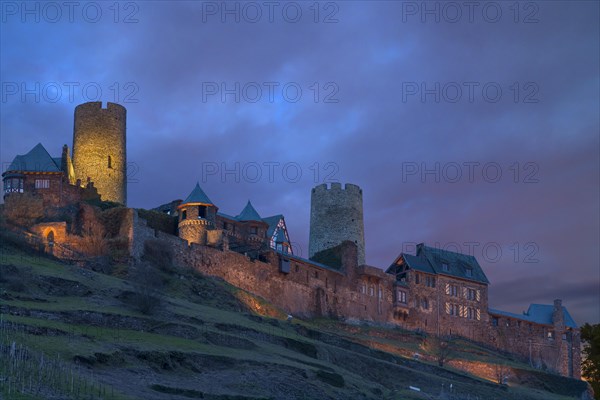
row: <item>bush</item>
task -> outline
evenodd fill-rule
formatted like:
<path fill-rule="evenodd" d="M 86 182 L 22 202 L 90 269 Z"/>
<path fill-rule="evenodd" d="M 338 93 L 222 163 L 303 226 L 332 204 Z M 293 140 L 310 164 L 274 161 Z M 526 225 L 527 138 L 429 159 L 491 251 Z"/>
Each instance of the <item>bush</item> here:
<path fill-rule="evenodd" d="M 175 272 L 175 269 L 173 264 L 174 254 L 173 249 L 165 241 L 151 239 L 144 242 L 144 253 L 141 260 L 148 262 L 163 272 L 171 274 Z"/>
<path fill-rule="evenodd" d="M 161 291 L 163 286 L 160 272 L 150 264 L 144 262 L 132 267 L 129 272 L 128 278 L 134 288 L 134 294 L 130 300 L 132 305 L 140 312 L 148 315 L 152 314 L 159 308 L 161 301 Z"/>
<path fill-rule="evenodd" d="M 157 211 L 141 209 L 138 209 L 138 216 L 146 220 L 147 222 L 147 226 L 151 228 L 168 234 L 175 235 L 177 234 L 177 218 Z"/>

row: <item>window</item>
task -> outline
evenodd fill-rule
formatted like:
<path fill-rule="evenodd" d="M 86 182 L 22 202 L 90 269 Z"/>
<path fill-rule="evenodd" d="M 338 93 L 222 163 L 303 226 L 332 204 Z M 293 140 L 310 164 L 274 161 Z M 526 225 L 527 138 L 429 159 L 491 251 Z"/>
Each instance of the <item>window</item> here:
<path fill-rule="evenodd" d="M 498 326 L 498 324 L 499 322 L 497 317 L 493 317 L 492 320 L 492 325 L 494 326 Z"/>
<path fill-rule="evenodd" d="M 187 217 L 187 210 L 183 210 L 181 214 L 181 220 L 185 220 Z"/>
<path fill-rule="evenodd" d="M 451 284 L 447 283 L 446 286 L 446 294 L 449 296 L 458 297 L 458 286 L 456 285 Z"/>
<path fill-rule="evenodd" d="M 429 308 L 428 298 L 427 300 L 427 298 L 422 298 L 421 303 L 421 307 L 426 310 L 430 309 Z"/>
<path fill-rule="evenodd" d="M 562 340 L 567 340 L 567 335 L 568 334 L 564 333 L 562 335 Z"/>
<path fill-rule="evenodd" d="M 442 268 L 443 272 L 449 272 L 449 267 L 448 263 L 444 262 L 442 264 Z"/>
<path fill-rule="evenodd" d="M 415 284 L 419 284 L 420 282 L 420 276 L 419 274 L 415 272 Z"/>
<path fill-rule="evenodd" d="M 474 301 L 477 299 L 477 291 L 473 289 L 468 289 L 466 298 L 469 300 Z"/>
<path fill-rule="evenodd" d="M 461 315 L 461 307 L 463 307 L 456 304 L 448 303 L 445 304 L 446 312 L 447 314 L 457 316 Z"/>
<path fill-rule="evenodd" d="M 374 296 L 375 295 L 374 288 L 375 287 L 371 286 L 369 288 L 369 294 L 370 296 Z"/>
<path fill-rule="evenodd" d="M 110 155 L 108 157 L 108 168 L 112 168 L 112 159 Z"/>
<path fill-rule="evenodd" d="M 207 215 L 207 206 L 198 206 L 198 218 L 201 219 L 205 219 Z"/>
<path fill-rule="evenodd" d="M 378 298 L 381 299 L 383 298 L 383 293 L 381 288 L 378 288 Z"/>
<path fill-rule="evenodd" d="M 19 178 L 9 178 L 4 180 L 4 189 L 5 193 L 15 193 L 13 192 L 23 193 L 23 179 Z"/>
<path fill-rule="evenodd" d="M 472 268 L 467 268 L 466 271 L 466 275 L 467 277 L 471 277 L 473 276 L 473 272 Z"/>
<path fill-rule="evenodd" d="M 405 304 L 407 303 L 406 291 L 398 291 L 398 302 Z"/>
<path fill-rule="evenodd" d="M 258 228 L 254 226 L 253 226 L 251 227 L 250 228 L 250 232 L 251 234 L 255 234 L 255 236 L 258 232 Z"/>
<path fill-rule="evenodd" d="M 366 286 L 367 285 L 363 284 L 361 286 L 361 292 L 362 294 L 366 294 Z"/>
<path fill-rule="evenodd" d="M 50 184 L 49 183 L 49 179 L 36 179 L 35 182 L 35 189 L 45 189 L 49 188 Z"/>
<path fill-rule="evenodd" d="M 435 288 L 435 278 L 431 276 L 426 276 L 425 283 L 426 286 L 429 287 Z"/>
<path fill-rule="evenodd" d="M 547 333 L 547 337 L 549 340 L 553 340 L 554 338 L 554 331 L 548 331 Z"/>
<path fill-rule="evenodd" d="M 474 308 L 468 307 L 467 310 L 467 318 L 471 320 L 475 319 L 475 312 Z"/>

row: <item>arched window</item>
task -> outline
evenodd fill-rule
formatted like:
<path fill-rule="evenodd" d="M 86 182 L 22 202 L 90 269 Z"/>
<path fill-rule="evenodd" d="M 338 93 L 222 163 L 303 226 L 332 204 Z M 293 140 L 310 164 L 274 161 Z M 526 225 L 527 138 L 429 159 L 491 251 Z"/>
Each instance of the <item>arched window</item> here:
<path fill-rule="evenodd" d="M 108 159 L 108 168 L 112 168 L 112 158 L 109 154 Z"/>

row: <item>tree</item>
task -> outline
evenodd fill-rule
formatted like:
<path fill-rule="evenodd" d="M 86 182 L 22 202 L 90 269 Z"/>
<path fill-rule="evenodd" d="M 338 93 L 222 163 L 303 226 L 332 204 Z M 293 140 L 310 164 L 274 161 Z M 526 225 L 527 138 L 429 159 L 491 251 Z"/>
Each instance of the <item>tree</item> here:
<path fill-rule="evenodd" d="M 495 364 L 495 369 L 494 369 L 496 381 L 498 384 L 502 385 L 506 384 L 507 379 L 508 379 L 510 374 L 510 370 L 509 367 L 504 364 Z"/>
<path fill-rule="evenodd" d="M 584 344 L 583 351 L 584 355 L 584 359 L 582 362 L 582 376 L 589 382 L 593 389 L 595 394 L 595 399 L 600 400 L 600 324 L 591 325 L 587 323 L 581 327 L 581 338 Z"/>
<path fill-rule="evenodd" d="M 433 356 L 437 361 L 439 366 L 443 367 L 446 362 L 452 357 L 452 347 L 451 349 L 452 338 L 449 336 L 433 336 L 433 335 L 424 339 L 421 346 L 423 350 Z"/>

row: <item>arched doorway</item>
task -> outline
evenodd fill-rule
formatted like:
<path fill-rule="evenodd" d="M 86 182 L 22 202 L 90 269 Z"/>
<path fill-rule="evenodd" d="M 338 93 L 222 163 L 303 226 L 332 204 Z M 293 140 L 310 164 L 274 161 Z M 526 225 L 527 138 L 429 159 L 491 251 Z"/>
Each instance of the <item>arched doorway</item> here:
<path fill-rule="evenodd" d="M 53 247 L 54 245 L 54 241 L 55 235 L 53 230 L 50 230 L 47 234 L 47 236 L 46 237 L 48 246 Z"/>

